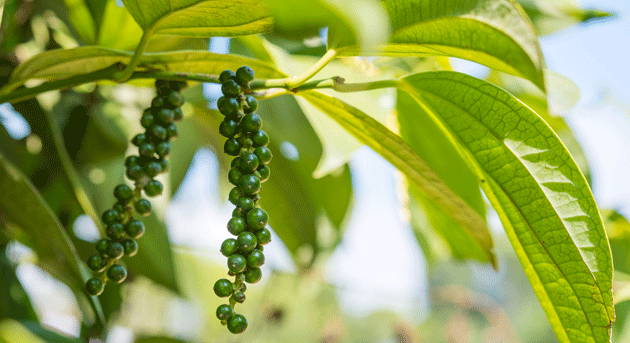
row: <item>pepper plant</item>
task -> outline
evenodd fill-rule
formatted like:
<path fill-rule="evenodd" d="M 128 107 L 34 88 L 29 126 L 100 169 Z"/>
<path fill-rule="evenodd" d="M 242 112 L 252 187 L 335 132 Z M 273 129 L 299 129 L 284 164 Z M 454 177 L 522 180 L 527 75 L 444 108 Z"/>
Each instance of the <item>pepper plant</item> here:
<path fill-rule="evenodd" d="M 46 27 L 55 37 L 55 44 L 35 53 L 17 49 L 18 6 L 7 1 L 3 17 L 3 51 L 22 51 L 10 57 L 0 93 L 0 103 L 13 103 L 43 139 L 44 149 L 51 149 L 61 187 L 69 195 L 59 204 L 46 184 L 33 184 L 34 166 L 22 150 L 7 144 L 0 155 L 0 224 L 21 230 L 7 230 L 7 239 L 18 239 L 34 249 L 40 265 L 69 286 L 79 298 L 88 300 L 96 320 L 85 326 L 98 333 L 119 288 L 108 289 L 104 284 L 123 282 L 130 275 L 144 275 L 156 282 L 176 290 L 171 252 L 162 222 L 152 215 L 141 221 L 132 214 L 149 215 L 153 205 L 141 195 L 168 198 L 176 189 L 193 157 L 182 148 L 211 146 L 219 157 L 223 178 L 235 187 L 224 195 L 236 206 L 232 219 L 225 218 L 229 232 L 236 237 L 225 239 L 220 251 L 228 258 L 225 269 L 235 280 L 219 279 L 213 291 L 230 302 L 218 307 L 216 316 L 233 333 L 241 333 L 249 326 L 245 317 L 235 312 L 236 303 L 244 303 L 246 289 L 260 280 L 264 244 L 284 244 L 303 269 L 313 265 L 319 255 L 339 243 L 352 192 L 348 158 L 362 144 L 372 149 L 404 175 L 404 192 L 410 196 L 407 205 L 426 219 L 415 235 L 429 263 L 437 263 L 441 256 L 499 267 L 486 219 L 487 202 L 497 214 L 559 342 L 609 342 L 615 315 L 612 292 L 613 265 L 609 241 L 588 182 L 554 127 L 558 119 L 550 117 L 545 95 L 555 74 L 546 70 L 537 35 L 552 31 L 541 19 L 558 20 L 555 30 L 567 25 L 524 0 L 523 7 L 513 0 L 422 0 L 298 1 L 264 0 L 215 1 L 203 0 L 122 0 L 122 8 L 113 0 L 56 2 L 59 19 Z M 75 109 L 82 112 L 103 100 L 99 89 L 112 90 L 125 83 L 132 87 L 156 87 L 154 99 L 137 118 L 134 131 L 121 140 L 91 142 L 100 148 L 86 158 L 82 138 L 70 144 L 53 110 L 44 108 L 48 94 L 84 94 Z M 121 168 L 106 196 L 99 187 L 86 187 L 80 166 L 103 163 L 105 156 Z M 102 235 L 94 250 L 67 228 L 80 213 L 92 217 Z M 122 136 L 111 116 L 86 126 L 69 117 L 63 123 L 85 130 L 74 134 L 84 138 L 95 128 L 108 138 Z M 452 70 L 450 56 L 471 61 L 493 70 L 487 80 Z M 232 37 L 230 54 L 217 54 L 206 50 L 209 37 Z M 305 144 L 295 147 L 303 156 L 298 163 L 281 154 L 281 142 L 300 137 Z M 221 85 L 223 96 L 208 109 L 201 83 Z M 324 217 L 334 233 L 332 241 L 324 244 L 316 235 Z M 575 9 L 573 21 L 586 20 L 604 14 Z M 378 106 L 378 98 L 395 99 L 391 107 Z M 184 131 L 174 123 L 197 122 L 196 133 L 189 124 Z M 282 242 L 271 242 L 267 221 Z M 129 138 L 139 151 L 126 153 Z M 273 174 L 267 165 L 274 155 Z"/>

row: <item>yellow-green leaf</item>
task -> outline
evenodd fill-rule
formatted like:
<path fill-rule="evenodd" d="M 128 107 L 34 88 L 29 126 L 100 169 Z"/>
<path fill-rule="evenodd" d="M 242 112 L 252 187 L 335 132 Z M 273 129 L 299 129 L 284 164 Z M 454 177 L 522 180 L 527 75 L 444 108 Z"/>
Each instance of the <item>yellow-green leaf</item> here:
<path fill-rule="evenodd" d="M 150 30 L 154 34 L 181 35 L 199 37 L 224 36 L 234 36 L 269 32 L 272 25 L 272 19 L 261 0 L 231 0 L 227 1 L 205 0 L 122 0 L 125 6 L 143 30 Z"/>
<path fill-rule="evenodd" d="M 355 108 L 334 98 L 315 91 L 307 91 L 298 93 L 333 119 L 360 141 L 367 145 L 391 163 L 407 176 L 410 182 L 416 186 L 433 202 L 465 230 L 467 234 L 483 252 L 491 263 L 496 267 L 496 261 L 492 249 L 492 240 L 482 216 L 473 209 L 447 186 L 420 156 L 399 136 L 395 134 L 377 121 Z"/>
<path fill-rule="evenodd" d="M 87 46 L 71 49 L 53 50 L 42 53 L 23 63 L 16 68 L 11 76 L 9 83 L 3 88 L 0 93 L 6 93 L 20 86 L 30 79 L 54 80 L 92 72 L 103 69 L 118 62 L 128 63 L 133 53 L 92 46 Z M 233 55 L 214 54 L 206 51 L 175 51 L 177 52 L 147 53 L 142 55 L 138 70 L 155 69 L 183 73 L 217 74 L 226 69 L 234 70 L 243 65 L 247 65 L 253 68 L 258 78 L 276 78 L 285 76 L 269 63 L 241 56 Z"/>
<path fill-rule="evenodd" d="M 481 180 L 481 184 L 489 200 L 498 213 L 510 240 L 560 342 L 610 342 L 610 326 L 614 318 L 612 299 L 612 259 L 609 245 L 596 203 L 585 179 L 569 153 L 552 129 L 535 113 L 511 95 L 494 85 L 467 75 L 454 72 L 427 72 L 404 77 L 402 86 L 424 109 L 426 114 L 436 123 L 458 148 L 462 156 Z"/>
<path fill-rule="evenodd" d="M 520 6 L 509 0 L 385 0 L 384 4 L 388 11 L 393 31 L 389 43 L 374 53 L 389 56 L 450 56 L 470 60 L 529 80 L 544 90 L 544 81 L 543 74 L 544 62 L 536 34 L 531 23 Z M 350 55 L 359 54 L 358 48 L 339 49 L 341 54 Z"/>

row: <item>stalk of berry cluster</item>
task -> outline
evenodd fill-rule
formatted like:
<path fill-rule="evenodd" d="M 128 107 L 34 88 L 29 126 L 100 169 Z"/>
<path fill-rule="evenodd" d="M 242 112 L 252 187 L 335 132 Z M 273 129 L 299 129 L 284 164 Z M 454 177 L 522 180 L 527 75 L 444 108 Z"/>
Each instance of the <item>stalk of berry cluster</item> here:
<path fill-rule="evenodd" d="M 185 83 L 180 82 L 157 80 L 155 84 L 158 95 L 151 101 L 151 107 L 145 110 L 140 120 L 141 125 L 147 130 L 143 133 L 137 134 L 131 141 L 138 149 L 138 155 L 128 156 L 125 161 L 127 178 L 134 182 L 134 189 L 126 184 L 119 184 L 114 189 L 114 195 L 117 200 L 114 205 L 103 213 L 102 220 L 107 227 L 106 232 L 108 237 L 100 240 L 96 243 L 97 254 L 92 255 L 88 260 L 88 266 L 96 275 L 86 282 L 86 292 L 91 295 L 100 295 L 104 290 L 105 284 L 109 281 L 121 284 L 127 277 L 127 269 L 118 262 L 124 256 L 130 257 L 136 255 L 139 247 L 137 241 L 145 232 L 144 223 L 134 217 L 134 211 L 142 217 L 151 214 L 152 206 L 148 199 L 142 197 L 142 192 L 150 198 L 162 194 L 164 188 L 161 182 L 153 178 L 168 171 L 168 157 L 171 150 L 171 142 L 179 135 L 175 123 L 183 119 L 183 113 L 180 107 L 184 101 L 179 91 L 185 87 Z"/>
<path fill-rule="evenodd" d="M 216 312 L 217 317 L 233 334 L 242 333 L 247 327 L 247 319 L 242 315 L 234 312 L 235 304 L 245 302 L 246 283 L 254 284 L 262 278 L 261 267 L 264 263 L 263 246 L 271 241 L 270 231 L 266 227 L 269 218 L 267 213 L 259 205 L 261 184 L 269 179 L 270 170 L 267 164 L 272 160 L 272 154 L 268 148 L 269 138 L 266 132 L 262 130 L 262 120 L 255 112 L 258 106 L 256 99 L 250 95 L 249 83 L 254 79 L 254 72 L 250 67 L 242 66 L 235 73 L 229 70 L 223 71 L 219 76 L 223 95 L 217 103 L 219 111 L 226 117 L 219 127 L 220 134 L 227 138 L 224 147 L 224 153 L 234 157 L 228 176 L 229 181 L 235 186 L 229 193 L 229 201 L 236 206 L 227 225 L 228 231 L 237 238 L 227 238 L 221 245 L 221 253 L 227 257 L 228 275 L 234 276 L 234 281 L 219 279 L 214 286 L 214 291 L 220 297 L 229 297 L 229 304 L 220 305 Z"/>

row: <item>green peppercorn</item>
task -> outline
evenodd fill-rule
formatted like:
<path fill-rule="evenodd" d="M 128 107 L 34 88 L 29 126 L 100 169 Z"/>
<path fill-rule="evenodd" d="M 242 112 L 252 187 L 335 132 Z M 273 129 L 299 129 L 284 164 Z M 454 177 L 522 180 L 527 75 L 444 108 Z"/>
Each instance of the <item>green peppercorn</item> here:
<path fill-rule="evenodd" d="M 255 208 L 247 213 L 247 224 L 255 230 L 259 230 L 265 228 L 268 222 L 269 217 L 266 211 L 261 208 Z"/>
<path fill-rule="evenodd" d="M 120 201 L 116 203 L 115 203 L 112 208 L 113 209 L 120 213 L 123 217 L 126 212 L 126 207 L 124 203 L 122 203 Z M 121 200 L 124 202 L 128 202 L 128 200 Z"/>
<path fill-rule="evenodd" d="M 160 141 L 166 140 L 168 136 L 168 132 L 167 129 L 157 123 L 149 128 L 149 131 L 152 136 L 156 138 Z"/>
<path fill-rule="evenodd" d="M 216 315 L 219 320 L 228 320 L 232 317 L 233 313 L 233 308 L 226 304 L 225 304 L 218 306 L 218 307 L 216 311 Z"/>
<path fill-rule="evenodd" d="M 113 222 L 113 223 L 108 224 L 106 230 L 107 235 L 112 239 L 117 239 L 121 237 L 123 233 L 124 229 L 124 228 L 122 224 L 117 222 Z"/>
<path fill-rule="evenodd" d="M 236 168 L 240 167 L 239 160 L 240 160 L 240 156 L 235 158 L 231 161 L 231 168 Z"/>
<path fill-rule="evenodd" d="M 103 281 L 99 278 L 90 278 L 86 283 L 86 292 L 91 295 L 96 296 L 101 295 L 104 290 L 104 285 Z"/>
<path fill-rule="evenodd" d="M 177 91 L 173 91 L 168 94 L 168 95 L 166 99 L 169 105 L 173 107 L 179 107 L 183 105 L 184 101 L 184 99 L 181 94 Z"/>
<path fill-rule="evenodd" d="M 158 162 L 152 161 L 151 161 L 144 166 L 143 170 L 145 174 L 151 178 L 156 176 L 157 175 L 161 172 L 161 166 Z"/>
<path fill-rule="evenodd" d="M 175 124 L 170 124 L 166 127 L 167 133 L 167 138 L 168 140 L 172 140 L 178 137 L 178 130 Z"/>
<path fill-rule="evenodd" d="M 240 179 L 243 175 L 241 171 L 237 168 L 231 168 L 229 172 L 228 173 L 228 179 L 230 183 L 238 187 Z"/>
<path fill-rule="evenodd" d="M 157 180 L 150 180 L 144 189 L 146 195 L 152 197 L 157 196 L 162 194 L 163 190 L 163 186 L 161 182 Z"/>
<path fill-rule="evenodd" d="M 140 179 L 144 174 L 143 168 L 139 165 L 138 164 L 134 164 L 127 167 L 126 174 L 129 179 L 134 181 Z"/>
<path fill-rule="evenodd" d="M 126 200 L 130 199 L 133 195 L 133 191 L 128 185 L 124 184 L 118 184 L 114 189 L 114 195 L 117 199 L 122 200 Z"/>
<path fill-rule="evenodd" d="M 240 217 L 233 217 L 228 221 L 227 228 L 230 233 L 234 235 L 238 235 L 244 231 L 245 231 L 246 227 L 246 220 Z"/>
<path fill-rule="evenodd" d="M 109 209 L 104 212 L 102 216 L 102 220 L 105 224 L 109 224 L 114 222 L 118 222 L 122 219 L 120 214 L 119 212 L 112 209 Z"/>
<path fill-rule="evenodd" d="M 116 283 L 121 283 L 125 280 L 127 276 L 127 272 L 126 268 L 121 265 L 115 264 L 111 266 L 110 266 L 107 271 L 107 275 L 108 279 Z"/>
<path fill-rule="evenodd" d="M 257 241 L 260 246 L 268 244 L 271 240 L 271 234 L 269 230 L 265 228 L 266 229 L 259 230 L 255 232 L 256 237 Z"/>
<path fill-rule="evenodd" d="M 140 155 L 150 157 L 152 157 L 155 152 L 155 147 L 153 144 L 149 143 L 146 143 L 142 145 L 138 148 Z"/>
<path fill-rule="evenodd" d="M 141 126 L 147 129 L 152 126 L 155 122 L 155 118 L 153 114 L 149 113 L 144 113 L 146 114 L 143 114 L 140 120 Z"/>
<path fill-rule="evenodd" d="M 229 70 L 225 70 L 220 73 L 219 78 L 220 83 L 224 83 L 228 80 L 233 79 L 237 76 L 236 75 L 233 71 Z"/>
<path fill-rule="evenodd" d="M 149 215 L 151 213 L 152 209 L 151 203 L 146 199 L 143 198 L 136 201 L 134 206 L 137 212 L 142 215 L 145 216 Z"/>
<path fill-rule="evenodd" d="M 154 98 L 153 98 L 151 103 L 151 107 L 158 108 L 163 107 L 164 105 L 164 98 L 160 97 L 156 97 Z"/>
<path fill-rule="evenodd" d="M 263 130 L 259 130 L 257 131 L 252 133 L 251 138 L 255 147 L 266 146 L 269 144 L 269 138 L 268 134 L 264 131 Z"/>
<path fill-rule="evenodd" d="M 132 165 L 137 165 L 139 157 L 134 155 L 129 155 L 125 160 L 125 166 L 128 167 Z"/>
<path fill-rule="evenodd" d="M 156 153 L 162 158 L 164 158 L 170 155 L 171 149 L 171 144 L 167 140 L 156 145 Z"/>
<path fill-rule="evenodd" d="M 224 240 L 221 246 L 220 250 L 223 255 L 227 257 L 231 256 L 232 255 L 238 251 L 238 247 L 237 242 L 236 240 L 232 238 L 227 238 L 229 239 Z"/>
<path fill-rule="evenodd" d="M 182 109 L 178 107 L 177 107 L 173 109 L 174 115 L 174 121 L 180 121 L 183 119 L 184 115 Z"/>
<path fill-rule="evenodd" d="M 270 168 L 267 166 L 263 164 L 264 165 L 259 165 L 258 169 L 257 167 L 257 172 L 258 172 L 260 176 L 259 177 L 261 182 L 264 182 L 268 180 L 270 176 Z"/>
<path fill-rule="evenodd" d="M 247 66 L 242 66 L 237 69 L 236 73 L 236 77 L 240 84 L 245 85 L 246 85 L 254 79 L 255 75 L 253 69 Z"/>
<path fill-rule="evenodd" d="M 243 303 L 245 301 L 246 297 L 244 293 L 242 292 L 235 292 L 234 295 L 234 299 L 239 303 Z"/>
<path fill-rule="evenodd" d="M 256 99 L 252 96 L 250 95 L 246 95 L 245 97 L 245 101 L 247 105 L 244 109 L 245 114 L 247 114 L 252 113 L 256 111 L 258 107 L 258 103 Z"/>
<path fill-rule="evenodd" d="M 242 212 L 246 213 L 253 209 L 255 205 L 254 201 L 250 198 L 246 197 L 242 197 L 238 199 L 238 201 L 236 205 L 238 209 Z"/>
<path fill-rule="evenodd" d="M 260 268 L 250 268 L 244 272 L 246 282 L 251 284 L 256 283 L 260 280 L 262 276 L 262 272 Z"/>
<path fill-rule="evenodd" d="M 100 239 L 95 245 L 98 252 L 102 253 L 106 253 L 107 248 L 110 242 L 110 240 L 108 239 Z"/>
<path fill-rule="evenodd" d="M 138 220 L 132 219 L 125 225 L 124 229 L 128 236 L 135 239 L 141 238 L 145 231 L 145 227 L 143 223 L 142 222 Z"/>
<path fill-rule="evenodd" d="M 124 247 L 124 252 L 125 256 L 127 256 L 131 257 L 137 254 L 139 248 L 138 244 L 135 240 L 131 239 L 127 239 L 122 242 L 123 249 Z"/>
<path fill-rule="evenodd" d="M 104 270 L 106 263 L 102 256 L 98 255 L 93 255 L 88 258 L 87 264 L 90 269 L 95 272 L 101 272 Z"/>
<path fill-rule="evenodd" d="M 256 193 L 260 191 L 261 186 L 260 181 L 260 179 L 254 175 L 250 174 L 248 175 L 243 175 L 239 181 L 239 188 L 241 192 L 247 195 L 251 195 Z"/>
<path fill-rule="evenodd" d="M 231 138 L 226 141 L 224 145 L 224 152 L 229 155 L 233 156 L 237 156 L 240 152 L 241 146 L 238 140 L 234 138 Z"/>
<path fill-rule="evenodd" d="M 256 154 L 247 152 L 240 155 L 239 163 L 240 169 L 244 172 L 249 173 L 253 172 L 257 168 L 259 164 L 259 160 Z"/>
<path fill-rule="evenodd" d="M 245 331 L 248 325 L 246 318 L 243 315 L 239 314 L 233 314 L 233 315 L 228 321 L 227 326 L 229 331 L 234 334 L 239 334 Z"/>
<path fill-rule="evenodd" d="M 238 123 L 228 118 L 225 118 L 221 123 L 219 127 L 219 133 L 223 136 L 227 138 L 233 138 L 238 132 Z"/>
<path fill-rule="evenodd" d="M 115 259 L 119 259 L 123 256 L 124 252 L 124 248 L 120 243 L 116 242 L 111 242 L 108 246 L 107 250 L 107 254 L 110 258 Z"/>
<path fill-rule="evenodd" d="M 262 121 L 260 117 L 256 114 L 254 113 L 250 113 L 246 115 L 245 115 L 241 121 L 241 127 L 244 132 L 253 133 L 259 130 L 262 126 Z"/>
<path fill-rule="evenodd" d="M 233 80 L 229 79 L 222 83 L 221 90 L 225 97 L 229 97 L 233 98 L 237 97 L 242 90 L 240 85 Z"/>
<path fill-rule="evenodd" d="M 246 258 L 243 256 L 239 254 L 234 254 L 229 257 L 228 256 L 227 266 L 228 264 L 228 269 L 234 273 L 238 273 L 242 272 L 245 268 L 247 264 Z"/>
<path fill-rule="evenodd" d="M 142 145 L 147 142 L 147 138 L 145 135 L 145 134 L 140 133 L 133 137 L 131 141 L 133 145 L 134 145 L 138 147 Z"/>
<path fill-rule="evenodd" d="M 252 251 L 253 251 L 257 244 L 257 240 L 255 235 L 253 233 L 249 232 L 243 232 L 238 235 L 237 240 L 238 245 L 240 250 L 241 251 L 246 254 Z"/>
<path fill-rule="evenodd" d="M 226 297 L 230 296 L 233 292 L 233 286 L 232 282 L 226 279 L 220 279 L 215 282 L 213 289 L 216 295 L 220 297 Z"/>
<path fill-rule="evenodd" d="M 160 164 L 161 168 L 161 173 L 166 173 L 168 170 L 168 161 L 165 159 L 158 159 L 158 163 Z"/>
<path fill-rule="evenodd" d="M 254 154 L 257 156 L 260 163 L 265 165 L 269 163 L 273 157 L 271 151 L 266 147 L 264 147 L 260 146 L 262 147 L 258 147 L 254 150 Z"/>
<path fill-rule="evenodd" d="M 242 194 L 239 188 L 237 187 L 235 187 L 229 192 L 228 199 L 232 204 L 236 205 L 238 200 L 241 196 Z"/>
<path fill-rule="evenodd" d="M 217 105 L 219 112 L 223 114 L 224 116 L 229 117 L 237 115 L 240 108 L 240 105 L 237 99 L 228 97 L 221 97 L 217 103 Z"/>
<path fill-rule="evenodd" d="M 167 124 L 171 124 L 174 120 L 175 114 L 173 110 L 168 108 L 161 108 L 156 114 L 157 119 L 162 123 Z M 176 93 L 178 92 L 173 92 Z"/>
<path fill-rule="evenodd" d="M 255 249 L 250 252 L 247 256 L 247 263 L 248 267 L 253 268 L 257 268 L 263 265 L 265 261 L 265 257 L 262 251 L 258 249 Z"/>

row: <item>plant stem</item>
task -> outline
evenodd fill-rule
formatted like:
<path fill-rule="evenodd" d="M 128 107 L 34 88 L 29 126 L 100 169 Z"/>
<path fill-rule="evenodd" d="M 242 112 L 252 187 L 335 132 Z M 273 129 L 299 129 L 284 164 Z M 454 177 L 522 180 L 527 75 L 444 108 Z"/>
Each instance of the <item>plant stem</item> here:
<path fill-rule="evenodd" d="M 152 34 L 152 28 L 149 28 L 144 31 L 140 41 L 128 65 L 122 71 L 115 73 L 113 79 L 117 82 L 124 82 L 129 79 L 140 62 L 140 58 L 146 49 L 150 38 Z"/>
<path fill-rule="evenodd" d="M 314 65 L 305 72 L 298 76 L 281 79 L 255 80 L 250 84 L 251 89 L 268 88 L 284 88 L 288 90 L 291 90 L 302 85 L 324 68 L 329 63 L 336 57 L 337 53 L 335 50 L 331 49 L 326 52 Z"/>
<path fill-rule="evenodd" d="M 306 82 L 297 87 L 292 87 L 287 83 L 287 79 L 254 80 L 250 85 L 251 90 L 263 90 L 252 93 L 259 99 L 265 99 L 286 94 L 294 94 L 302 91 L 316 89 L 331 89 L 343 93 L 364 91 L 383 88 L 398 87 L 401 81 L 395 79 L 358 83 L 345 83 L 344 79 L 340 77 L 331 78 Z M 105 80 L 116 81 L 116 74 L 121 72 L 123 66 L 120 62 L 107 68 L 86 74 L 73 76 L 65 79 L 50 81 L 31 88 L 20 88 L 9 93 L 0 95 L 0 103 L 8 102 L 13 103 L 29 99 L 41 93 L 78 86 L 87 83 Z M 158 79 L 178 81 L 190 81 L 216 83 L 220 83 L 218 76 L 198 73 L 181 73 L 150 70 L 146 71 L 134 71 L 127 80 L 138 79 Z"/>

